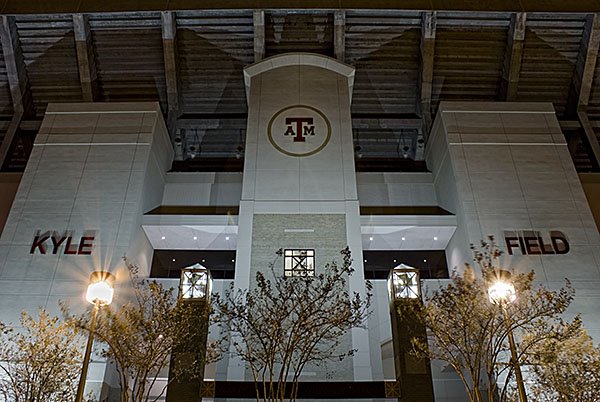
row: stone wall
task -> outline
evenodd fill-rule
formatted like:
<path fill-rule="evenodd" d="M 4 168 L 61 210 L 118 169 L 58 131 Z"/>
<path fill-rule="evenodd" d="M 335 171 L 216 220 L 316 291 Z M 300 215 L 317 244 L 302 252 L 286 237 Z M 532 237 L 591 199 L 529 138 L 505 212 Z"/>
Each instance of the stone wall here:
<path fill-rule="evenodd" d="M 504 266 L 520 272 L 535 271 L 537 279 L 552 289 L 564 285 L 564 278 L 569 278 L 578 293 L 568 314 L 582 313 L 587 328 L 594 339 L 600 339 L 600 314 L 597 309 L 600 297 L 600 236 L 551 104 L 533 103 L 477 103 L 441 102 L 427 154 L 428 167 L 434 172 L 439 204 L 457 215 L 458 225 L 455 237 L 446 249 L 450 268 L 461 271 L 464 262 L 470 262 L 469 243 L 478 244 L 480 239 L 493 234 L 506 253 L 505 231 L 539 231 L 545 243 L 550 244 L 550 231 L 560 231 L 567 237 L 571 250 L 565 254 L 553 254 L 548 246 L 545 253 L 535 246 L 526 256 L 517 247 L 512 249 L 513 255 L 505 254 L 501 261 Z"/>
<path fill-rule="evenodd" d="M 151 249 L 141 229 L 142 213 L 161 204 L 164 175 L 171 163 L 172 151 L 160 109 L 156 103 L 111 103 L 101 104 L 87 103 L 83 104 L 49 104 L 0 240 L 0 320 L 7 322 L 17 322 L 20 312 L 24 310 L 34 313 L 41 307 L 58 314 L 58 301 L 68 301 L 74 309 L 84 309 L 87 305 L 83 298 L 90 272 L 98 270 L 117 272 L 117 280 L 126 279 L 118 270 L 123 266 L 122 256 L 128 255 L 134 263 L 148 262 Z M 90 383 L 97 392 L 104 378 L 104 363 L 93 363 L 90 369 Z M 43 236 L 47 231 L 50 237 L 35 244 L 35 235 Z M 65 239 L 59 244 L 60 238 L 70 236 L 71 240 Z M 94 239 L 81 240 L 83 235 Z M 90 246 L 81 247 L 82 241 Z"/>

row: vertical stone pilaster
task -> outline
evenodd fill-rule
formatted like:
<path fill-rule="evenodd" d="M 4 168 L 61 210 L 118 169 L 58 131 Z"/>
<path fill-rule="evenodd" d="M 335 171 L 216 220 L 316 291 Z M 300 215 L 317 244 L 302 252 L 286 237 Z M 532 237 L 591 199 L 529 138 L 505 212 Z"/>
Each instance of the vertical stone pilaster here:
<path fill-rule="evenodd" d="M 554 254 L 551 249 L 540 244 L 524 254 L 519 248 L 514 248 L 511 256 L 507 251 L 501 260 L 503 267 L 521 272 L 535 271 L 537 279 L 551 289 L 564 285 L 564 278 L 569 278 L 578 293 L 566 317 L 581 313 L 590 334 L 596 339 L 600 339 L 600 316 L 596 307 L 600 300 L 600 237 L 551 103 L 480 103 L 442 102 L 434 127 L 427 155 L 428 166 L 434 172 L 436 189 L 440 205 L 456 214 L 459 221 L 458 228 L 446 251 L 450 268 L 460 271 L 464 262 L 471 262 L 472 256 L 468 249 L 469 243 L 477 244 L 488 235 L 494 235 L 500 247 L 508 251 L 505 241 L 505 232 L 540 232 L 542 243 L 550 244 L 550 231 L 561 231 L 566 237 L 571 249 L 567 254 Z"/>
<path fill-rule="evenodd" d="M 145 269 L 138 257 L 149 252 L 132 246 L 140 234 L 142 214 L 159 205 L 162 198 L 164 172 L 169 169 L 172 159 L 172 152 L 159 106 L 155 103 L 113 103 L 109 104 L 80 103 L 76 104 L 49 104 L 0 241 L 0 319 L 5 322 L 17 322 L 21 309 L 35 314 L 40 306 L 58 315 L 58 301 L 67 301 L 76 310 L 87 306 L 83 298 L 90 272 L 98 270 L 117 271 L 123 267 L 122 257 L 126 255 Z M 99 395 L 105 363 L 92 362 L 90 379 Z M 37 233 L 44 238 L 43 234 L 48 232 L 48 237 L 36 244 L 34 240 Z M 116 384 L 104 384 L 109 388 Z"/>
<path fill-rule="evenodd" d="M 257 271 L 268 272 L 270 262 L 275 261 L 275 252 L 280 248 L 308 248 L 316 250 L 316 269 L 335 259 L 342 261 L 339 253 L 346 245 L 351 247 L 356 271 L 348 284 L 348 290 L 365 294 L 359 212 L 356 185 L 350 110 L 351 90 L 353 83 L 354 69 L 333 59 L 316 55 L 288 54 L 267 59 L 245 69 L 245 77 L 249 108 L 242 196 L 239 221 L 238 246 L 236 261 L 236 287 L 251 288 Z M 368 331 L 356 329 L 347 335 L 343 345 L 346 350 L 357 349 L 356 356 L 326 368 L 306 367 L 308 381 L 321 380 L 343 381 L 372 379 L 369 352 Z M 231 380 L 249 379 L 241 362 L 231 360 L 227 376 Z M 283 276 L 283 259 L 275 267 Z"/>

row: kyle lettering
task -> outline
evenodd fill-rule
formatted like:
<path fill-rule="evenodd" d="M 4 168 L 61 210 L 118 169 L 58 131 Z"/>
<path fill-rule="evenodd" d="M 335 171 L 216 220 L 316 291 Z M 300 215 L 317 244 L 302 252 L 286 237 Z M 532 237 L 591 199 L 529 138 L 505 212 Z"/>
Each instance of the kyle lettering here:
<path fill-rule="evenodd" d="M 30 254 L 35 254 L 36 250 L 41 254 L 47 254 L 51 248 L 51 254 L 60 254 L 62 249 L 63 254 L 70 255 L 91 255 L 94 247 L 95 236 L 87 234 L 81 237 L 78 244 L 75 242 L 71 231 L 66 231 L 61 234 L 56 231 L 48 231 L 42 232 L 38 230 L 35 235 L 30 250 Z"/>

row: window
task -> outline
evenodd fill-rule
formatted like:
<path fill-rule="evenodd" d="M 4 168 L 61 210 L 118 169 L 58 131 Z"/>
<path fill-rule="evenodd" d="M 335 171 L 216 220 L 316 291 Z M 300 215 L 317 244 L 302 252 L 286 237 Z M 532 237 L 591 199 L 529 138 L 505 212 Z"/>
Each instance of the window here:
<path fill-rule="evenodd" d="M 284 277 L 292 277 L 315 276 L 314 260 L 315 258 L 315 253 L 314 249 L 284 249 Z"/>

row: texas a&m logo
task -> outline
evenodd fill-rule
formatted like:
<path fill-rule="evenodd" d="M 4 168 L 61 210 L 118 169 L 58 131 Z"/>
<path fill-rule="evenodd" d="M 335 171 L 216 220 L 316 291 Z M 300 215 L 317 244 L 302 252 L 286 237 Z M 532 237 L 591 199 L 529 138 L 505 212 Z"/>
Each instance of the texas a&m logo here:
<path fill-rule="evenodd" d="M 329 141 L 331 136 L 331 126 L 328 120 L 324 114 L 316 108 L 305 105 L 294 105 L 282 109 L 273 116 L 270 121 L 268 127 L 268 137 L 269 141 L 278 151 L 290 156 L 300 157 L 314 155 L 323 149 Z"/>
<path fill-rule="evenodd" d="M 315 130 L 312 117 L 290 117 L 285 119 L 285 124 L 287 125 L 287 129 L 284 134 L 293 136 L 293 142 L 305 142 L 305 136 L 311 135 L 315 136 Z"/>

